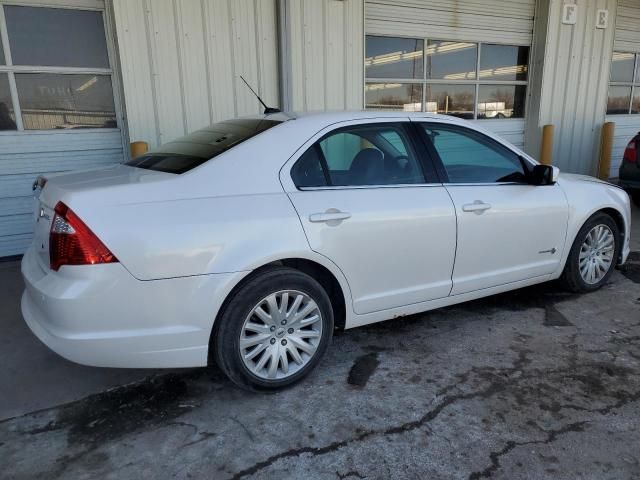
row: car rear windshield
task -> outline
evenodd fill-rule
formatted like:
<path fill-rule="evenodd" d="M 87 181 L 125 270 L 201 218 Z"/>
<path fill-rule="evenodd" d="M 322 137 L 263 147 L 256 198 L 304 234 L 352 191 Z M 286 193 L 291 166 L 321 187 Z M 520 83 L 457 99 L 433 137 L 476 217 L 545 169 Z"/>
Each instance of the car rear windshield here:
<path fill-rule="evenodd" d="M 280 123 L 280 121 L 261 119 L 235 119 L 217 123 L 161 146 L 141 156 L 126 162 L 128 166 L 169 173 L 182 174 L 202 164 L 250 138 Z"/>

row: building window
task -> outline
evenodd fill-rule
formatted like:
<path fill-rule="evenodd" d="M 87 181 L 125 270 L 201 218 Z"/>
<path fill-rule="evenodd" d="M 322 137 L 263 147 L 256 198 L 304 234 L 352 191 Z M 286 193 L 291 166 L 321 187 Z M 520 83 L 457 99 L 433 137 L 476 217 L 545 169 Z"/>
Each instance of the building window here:
<path fill-rule="evenodd" d="M 636 114 L 640 113 L 640 54 L 618 52 L 614 52 L 612 58 L 608 95 L 607 110 L 607 115 L 616 114 Z"/>
<path fill-rule="evenodd" d="M 465 42 L 456 42 L 437 40 L 367 36 L 365 60 L 365 105 L 367 109 L 389 109 L 447 114 L 469 119 L 523 118 L 526 98 L 529 47 Z"/>
<path fill-rule="evenodd" d="M 4 21 L 0 28 L 6 31 L 8 40 L 0 45 L 0 130 L 27 130 L 101 128 L 117 128 L 112 80 L 113 73 L 110 67 L 102 12 L 67 8 L 31 7 L 11 5 L 0 5 L 0 22 Z"/>

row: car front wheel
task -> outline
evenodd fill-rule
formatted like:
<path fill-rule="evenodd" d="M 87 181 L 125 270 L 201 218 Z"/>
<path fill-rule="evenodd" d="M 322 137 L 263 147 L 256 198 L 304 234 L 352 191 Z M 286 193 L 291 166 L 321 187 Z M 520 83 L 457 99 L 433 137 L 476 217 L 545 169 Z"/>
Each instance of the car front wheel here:
<path fill-rule="evenodd" d="M 276 267 L 257 274 L 242 285 L 233 295 L 217 321 L 214 346 L 218 365 L 234 383 L 243 388 L 254 390 L 273 390 L 293 384 L 304 377 L 317 365 L 330 342 L 333 331 L 333 313 L 328 295 L 319 283 L 311 277 L 295 269 Z"/>
<path fill-rule="evenodd" d="M 568 289 L 575 292 L 588 292 L 600 288 L 608 279 L 614 270 L 620 250 L 620 233 L 616 222 L 608 215 L 604 213 L 595 213 L 583 226 L 577 234 L 568 257 L 561 279 Z"/>

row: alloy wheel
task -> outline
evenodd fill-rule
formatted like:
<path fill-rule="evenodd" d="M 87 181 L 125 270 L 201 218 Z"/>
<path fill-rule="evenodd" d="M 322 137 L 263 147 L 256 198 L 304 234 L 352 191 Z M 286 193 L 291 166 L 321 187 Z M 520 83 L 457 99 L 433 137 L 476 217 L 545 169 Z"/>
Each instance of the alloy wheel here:
<path fill-rule="evenodd" d="M 611 267 L 613 262 L 615 247 L 615 241 L 613 232 L 607 225 L 599 224 L 592 228 L 587 235 L 580 249 L 579 258 L 579 268 L 582 279 L 588 284 L 592 285 L 598 283 L 607 273 Z"/>
<path fill-rule="evenodd" d="M 284 290 L 270 294 L 255 305 L 245 320 L 242 327 L 239 345 L 242 359 L 249 371 L 261 379 L 272 380 L 283 379 L 293 375 L 307 364 L 314 357 L 322 336 L 322 315 L 316 302 L 308 295 L 302 292 L 293 290 Z"/>

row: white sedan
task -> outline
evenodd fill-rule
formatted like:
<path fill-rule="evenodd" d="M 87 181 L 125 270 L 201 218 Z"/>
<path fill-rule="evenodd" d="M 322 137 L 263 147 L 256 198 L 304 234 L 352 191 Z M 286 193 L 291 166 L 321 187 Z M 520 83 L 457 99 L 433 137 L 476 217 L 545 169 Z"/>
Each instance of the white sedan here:
<path fill-rule="evenodd" d="M 276 114 L 225 121 L 186 136 L 119 166 L 37 179 L 35 238 L 21 264 L 26 287 L 22 300 L 22 314 L 33 332 L 49 347 L 70 360 L 88 365 L 118 367 L 194 367 L 216 362 L 235 384 L 252 389 L 277 389 L 301 379 L 318 364 L 336 328 L 349 328 L 412 314 L 559 278 L 573 291 L 587 292 L 601 287 L 629 254 L 630 208 L 628 195 L 617 187 L 586 176 L 559 174 L 558 168 L 541 165 L 520 150 L 471 123 L 445 116 L 371 111 L 300 115 Z"/>

